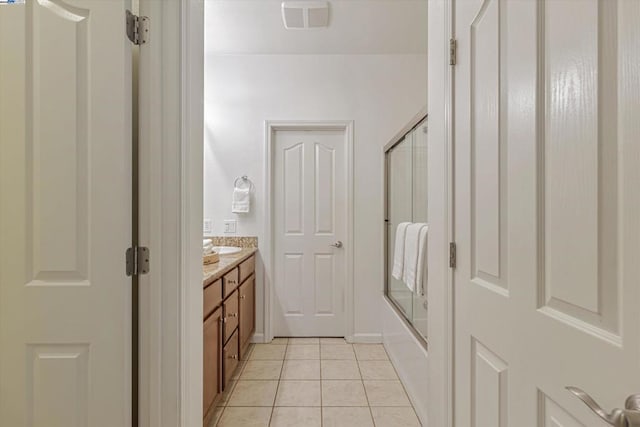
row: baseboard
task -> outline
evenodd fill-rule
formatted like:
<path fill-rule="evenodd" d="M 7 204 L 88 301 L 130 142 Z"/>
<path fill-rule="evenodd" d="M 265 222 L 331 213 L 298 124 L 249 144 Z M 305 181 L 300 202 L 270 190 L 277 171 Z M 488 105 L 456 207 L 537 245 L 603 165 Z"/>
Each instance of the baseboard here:
<path fill-rule="evenodd" d="M 251 343 L 265 343 L 264 339 L 265 339 L 264 333 L 254 333 L 251 339 Z"/>
<path fill-rule="evenodd" d="M 364 333 L 362 334 L 355 334 L 351 336 L 345 337 L 347 342 L 351 343 L 372 344 L 378 344 L 383 342 L 383 338 L 381 333 Z"/>

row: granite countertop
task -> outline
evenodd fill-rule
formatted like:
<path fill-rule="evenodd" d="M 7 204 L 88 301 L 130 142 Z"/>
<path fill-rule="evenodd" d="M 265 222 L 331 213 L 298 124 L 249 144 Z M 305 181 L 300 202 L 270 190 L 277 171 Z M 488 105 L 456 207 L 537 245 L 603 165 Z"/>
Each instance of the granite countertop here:
<path fill-rule="evenodd" d="M 227 255 L 221 255 L 219 262 L 203 266 L 203 287 L 205 287 L 212 283 L 237 266 L 243 261 L 249 258 L 249 257 L 257 252 L 257 248 L 253 247 L 254 248 L 244 248 L 238 253 Z"/>

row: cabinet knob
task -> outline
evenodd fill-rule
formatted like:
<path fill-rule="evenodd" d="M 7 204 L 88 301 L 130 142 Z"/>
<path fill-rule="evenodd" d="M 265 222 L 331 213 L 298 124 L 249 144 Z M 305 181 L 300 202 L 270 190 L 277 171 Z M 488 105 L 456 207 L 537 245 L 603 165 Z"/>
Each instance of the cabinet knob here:
<path fill-rule="evenodd" d="M 236 360 L 237 360 L 238 356 L 236 355 L 231 355 L 230 358 Z"/>
<path fill-rule="evenodd" d="M 230 313 L 229 316 L 232 317 L 237 317 L 238 315 L 238 313 Z"/>
<path fill-rule="evenodd" d="M 247 297 L 245 295 L 241 295 L 240 298 L 240 299 L 244 299 Z"/>

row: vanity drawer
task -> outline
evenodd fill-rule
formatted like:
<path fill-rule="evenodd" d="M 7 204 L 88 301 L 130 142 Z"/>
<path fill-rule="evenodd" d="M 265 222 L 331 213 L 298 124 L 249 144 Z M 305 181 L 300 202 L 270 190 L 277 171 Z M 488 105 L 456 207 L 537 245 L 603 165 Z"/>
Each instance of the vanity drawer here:
<path fill-rule="evenodd" d="M 226 274 L 223 277 L 224 299 L 229 295 L 238 287 L 239 283 L 239 272 L 238 268 L 234 268 L 234 269 L 230 271 Z"/>
<path fill-rule="evenodd" d="M 213 312 L 216 307 L 220 305 L 223 299 L 222 286 L 222 279 L 218 279 L 204 289 L 203 302 L 203 314 L 205 319 Z"/>
<path fill-rule="evenodd" d="M 232 335 L 238 325 L 239 304 L 238 293 L 237 290 L 224 303 L 224 327 L 223 342 L 226 342 Z"/>
<path fill-rule="evenodd" d="M 236 330 L 236 333 L 232 336 L 223 349 L 223 364 L 224 380 L 223 389 L 226 389 L 230 381 L 233 376 L 234 372 L 238 366 L 239 360 L 239 355 L 238 334 Z"/>
<path fill-rule="evenodd" d="M 242 262 L 239 267 L 239 282 L 242 283 L 254 273 L 255 269 L 255 254 L 248 259 Z"/>

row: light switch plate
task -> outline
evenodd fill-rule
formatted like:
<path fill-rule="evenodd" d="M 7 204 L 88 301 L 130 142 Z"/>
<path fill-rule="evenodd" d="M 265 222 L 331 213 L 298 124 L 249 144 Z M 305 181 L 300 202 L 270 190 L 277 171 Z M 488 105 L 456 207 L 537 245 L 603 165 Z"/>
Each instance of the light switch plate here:
<path fill-rule="evenodd" d="M 203 234 L 206 236 L 211 236 L 213 233 L 213 224 L 211 219 L 204 219 L 203 222 Z"/>
<path fill-rule="evenodd" d="M 224 233 L 236 233 L 237 227 L 237 221 L 235 220 L 225 220 L 224 223 Z"/>

